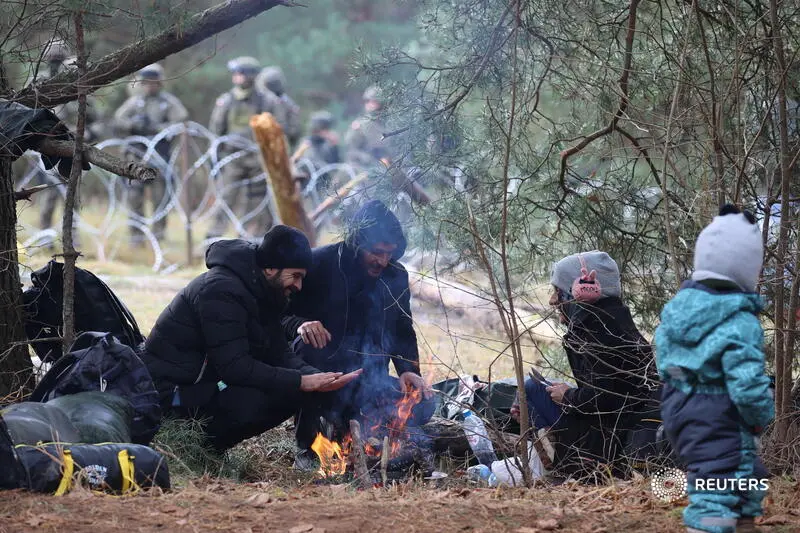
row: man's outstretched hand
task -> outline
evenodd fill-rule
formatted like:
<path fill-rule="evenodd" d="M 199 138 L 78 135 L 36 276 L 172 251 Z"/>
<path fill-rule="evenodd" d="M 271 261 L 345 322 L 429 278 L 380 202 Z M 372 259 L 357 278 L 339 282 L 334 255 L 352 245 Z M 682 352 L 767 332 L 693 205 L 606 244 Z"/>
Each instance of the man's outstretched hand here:
<path fill-rule="evenodd" d="M 360 376 L 363 371 L 361 368 L 345 375 L 340 372 L 327 372 L 305 375 L 301 376 L 301 390 L 304 392 L 328 392 L 340 389 Z"/>
<path fill-rule="evenodd" d="M 329 331 L 324 327 L 320 321 L 309 321 L 303 323 L 298 327 L 297 332 L 302 338 L 305 343 L 310 345 L 317 349 L 321 349 L 331 341 L 332 337 Z"/>
<path fill-rule="evenodd" d="M 404 394 L 409 392 L 413 389 L 417 389 L 421 391 L 425 399 L 430 398 L 433 394 L 433 390 L 429 388 L 421 376 L 412 372 L 404 372 L 399 378 L 401 390 Z"/>

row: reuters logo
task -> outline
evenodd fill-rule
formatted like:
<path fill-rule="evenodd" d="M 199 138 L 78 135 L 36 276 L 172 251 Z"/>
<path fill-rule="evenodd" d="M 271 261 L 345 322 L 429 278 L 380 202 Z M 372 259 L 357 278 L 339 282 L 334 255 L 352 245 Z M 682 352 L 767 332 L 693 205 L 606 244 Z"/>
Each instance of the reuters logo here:
<path fill-rule="evenodd" d="M 666 468 L 655 473 L 651 479 L 651 489 L 654 496 L 661 501 L 668 503 L 676 501 L 682 498 L 687 494 L 688 484 L 687 476 L 683 471 L 673 468 Z"/>

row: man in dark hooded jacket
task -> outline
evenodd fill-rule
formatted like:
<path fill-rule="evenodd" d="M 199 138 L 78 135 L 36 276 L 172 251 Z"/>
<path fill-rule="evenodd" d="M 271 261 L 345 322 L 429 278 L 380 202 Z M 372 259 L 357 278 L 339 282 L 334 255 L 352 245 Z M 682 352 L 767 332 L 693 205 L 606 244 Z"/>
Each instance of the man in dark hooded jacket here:
<path fill-rule="evenodd" d="M 376 422 L 386 422 L 395 414 L 397 401 L 414 388 L 422 392 L 420 402 L 414 407 L 408 426 L 417 426 L 427 421 L 433 413 L 434 405 L 431 392 L 420 375 L 418 350 L 411 313 L 408 274 L 398 261 L 405 251 L 406 241 L 399 221 L 381 201 L 373 200 L 361 207 L 350 221 L 345 241 L 314 249 L 305 290 L 291 301 L 289 316 L 283 321 L 290 336 L 299 335 L 305 343 L 301 351 L 306 362 L 325 371 L 346 373 L 363 368 L 363 374 L 358 381 L 334 393 L 320 397 L 316 406 L 307 404 L 298 417 L 297 432 L 299 452 L 295 466 L 302 469 L 310 468 L 314 455 L 308 450 L 320 428 L 320 415 L 337 428 L 346 427 L 348 419 L 360 419 L 371 426 Z M 399 379 L 389 376 L 389 360 L 393 363 Z"/>
<path fill-rule="evenodd" d="M 159 317 L 146 343 L 143 358 L 159 391 L 164 411 L 182 418 L 209 418 L 205 431 L 216 450 L 224 450 L 245 439 L 259 434 L 289 418 L 308 397 L 306 393 L 336 390 L 358 376 L 357 372 L 344 377 L 342 373 L 322 372 L 307 364 L 290 349 L 280 322 L 290 297 L 301 290 L 304 276 L 311 263 L 311 250 L 307 239 L 299 230 L 285 226 L 275 226 L 267 233 L 259 245 L 242 240 L 225 240 L 212 244 L 206 254 L 207 271 L 196 278 L 180 291 Z"/>

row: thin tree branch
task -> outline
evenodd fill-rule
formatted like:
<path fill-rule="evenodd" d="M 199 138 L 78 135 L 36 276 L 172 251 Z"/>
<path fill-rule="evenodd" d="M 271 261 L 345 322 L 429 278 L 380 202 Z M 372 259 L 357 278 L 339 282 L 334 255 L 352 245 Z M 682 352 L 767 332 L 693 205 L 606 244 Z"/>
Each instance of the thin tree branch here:
<path fill-rule="evenodd" d="M 426 115 L 422 120 L 429 121 L 436 117 L 448 112 L 452 113 L 455 109 L 469 94 L 487 67 L 492 56 L 496 53 L 499 48 L 497 44 L 506 19 L 510 12 L 512 4 L 509 4 L 493 30 L 486 52 L 483 56 L 477 69 L 474 73 L 461 92 L 450 102 L 440 109 Z M 399 129 L 383 133 L 382 138 L 384 139 L 401 134 L 411 129 L 411 125 Z"/>
<path fill-rule="evenodd" d="M 74 307 L 75 279 L 75 264 L 79 253 L 74 249 L 73 230 L 73 223 L 77 200 L 77 194 L 82 174 L 84 140 L 86 117 L 86 89 L 81 83 L 76 86 L 78 93 L 78 105 L 74 152 L 72 156 L 73 160 L 68 181 L 64 209 L 62 229 L 62 247 L 64 260 L 63 277 L 62 337 L 62 353 L 67 353 L 74 340 L 75 334 L 75 311 Z M 86 53 L 84 40 L 83 11 L 79 9 L 74 13 L 74 21 L 76 36 L 77 69 L 79 74 L 83 75 L 86 71 Z"/>
<path fill-rule="evenodd" d="M 185 49 L 274 7 L 281 5 L 290 6 L 295 5 L 285 0 L 230 0 L 196 14 L 185 23 L 177 23 L 157 35 L 140 40 L 105 56 L 89 67 L 84 75 L 73 69 L 61 73 L 45 81 L 30 85 L 16 93 L 4 93 L 0 96 L 31 107 L 52 107 L 77 99 L 80 86 L 90 93 L 101 87 L 133 73 L 146 66 Z"/>
<path fill-rule="evenodd" d="M 101 168 L 119 176 L 134 180 L 149 181 L 159 178 L 159 173 L 156 169 L 134 162 L 124 161 L 92 146 L 84 145 L 81 150 L 84 160 Z M 64 157 L 72 157 L 76 149 L 76 142 L 46 138 L 37 146 L 37 151 L 46 155 Z"/>
<path fill-rule="evenodd" d="M 576 145 L 561 152 L 561 164 L 559 176 L 559 181 L 565 189 L 564 182 L 567 169 L 568 159 L 585 148 L 594 141 L 613 132 L 621 118 L 625 115 L 629 102 L 629 79 L 631 71 L 633 52 L 633 44 L 635 40 L 636 31 L 637 11 L 640 0 L 630 0 L 628 23 L 625 45 L 625 54 L 622 73 L 618 82 L 621 94 L 618 109 L 607 126 L 588 135 Z"/>

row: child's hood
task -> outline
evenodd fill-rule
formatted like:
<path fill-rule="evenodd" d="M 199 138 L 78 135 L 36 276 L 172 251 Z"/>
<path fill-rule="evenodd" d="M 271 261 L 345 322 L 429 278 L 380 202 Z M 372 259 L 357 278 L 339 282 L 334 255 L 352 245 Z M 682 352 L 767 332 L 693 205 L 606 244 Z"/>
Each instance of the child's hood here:
<path fill-rule="evenodd" d="M 712 331 L 741 312 L 756 314 L 763 309 L 762 299 L 758 294 L 733 291 L 725 292 L 717 291 L 697 282 L 689 281 L 682 285 L 681 289 L 676 295 L 664 308 L 661 315 L 660 333 L 666 336 L 673 343 L 689 346 L 697 345 Z"/>

